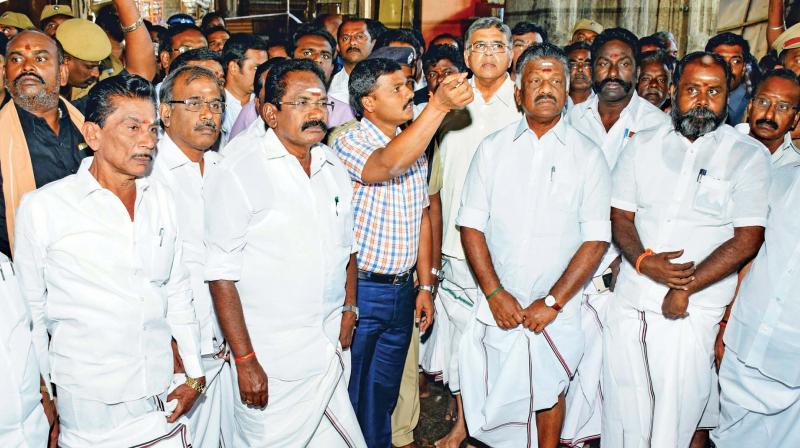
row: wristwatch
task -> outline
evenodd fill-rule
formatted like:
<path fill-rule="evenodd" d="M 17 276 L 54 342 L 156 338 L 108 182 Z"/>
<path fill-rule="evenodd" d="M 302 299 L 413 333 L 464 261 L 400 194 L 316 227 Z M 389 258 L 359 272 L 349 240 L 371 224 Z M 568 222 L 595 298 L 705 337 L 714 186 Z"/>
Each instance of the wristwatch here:
<path fill-rule="evenodd" d="M 439 282 L 442 282 L 444 278 L 444 274 L 443 270 L 435 268 L 431 268 L 431 273 L 436 277 Z"/>
<path fill-rule="evenodd" d="M 345 304 L 342 309 L 342 313 L 348 312 L 352 312 L 355 314 L 356 320 L 357 322 L 359 319 L 359 309 L 356 305 L 346 304 Z"/>
<path fill-rule="evenodd" d="M 194 378 L 187 377 L 185 381 L 185 384 L 196 391 L 200 394 L 203 394 L 205 390 L 206 386 L 205 384 Z"/>
<path fill-rule="evenodd" d="M 427 291 L 432 295 L 436 294 L 435 293 L 435 289 L 433 285 L 419 285 L 418 288 L 421 291 Z"/>
<path fill-rule="evenodd" d="M 555 311 L 560 312 L 562 311 L 562 306 L 558 304 L 554 296 L 553 295 L 549 295 L 545 297 L 544 301 L 546 306 L 553 308 Z"/>

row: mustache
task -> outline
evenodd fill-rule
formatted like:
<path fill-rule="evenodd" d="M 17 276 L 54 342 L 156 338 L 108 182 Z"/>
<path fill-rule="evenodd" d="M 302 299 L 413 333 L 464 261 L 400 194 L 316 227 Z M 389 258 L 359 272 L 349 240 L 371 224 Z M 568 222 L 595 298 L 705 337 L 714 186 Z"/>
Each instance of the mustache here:
<path fill-rule="evenodd" d="M 602 90 L 605 86 L 613 82 L 621 85 L 626 93 L 630 91 L 633 85 L 633 82 L 627 82 L 619 78 L 607 78 L 602 80 L 595 83 L 596 91 L 598 92 Z"/>
<path fill-rule="evenodd" d="M 213 131 L 217 131 L 218 127 L 216 123 L 210 120 L 202 120 L 195 125 L 193 129 L 195 131 L 197 131 L 205 129 L 210 129 Z"/>
<path fill-rule="evenodd" d="M 361 53 L 362 52 L 360 48 L 353 46 L 351 46 L 345 51 L 349 53 L 352 52 L 357 52 Z"/>
<path fill-rule="evenodd" d="M 19 85 L 23 80 L 23 78 L 28 77 L 32 77 L 37 79 L 41 84 L 45 84 L 45 80 L 41 76 L 36 73 L 32 72 L 22 72 L 14 81 L 15 87 Z"/>
<path fill-rule="evenodd" d="M 678 107 L 672 107 L 671 114 L 674 128 L 687 138 L 698 138 L 716 129 L 725 122 L 727 115 L 727 108 L 719 116 L 711 110 L 705 107 L 696 107 L 684 113 L 680 111 Z"/>
<path fill-rule="evenodd" d="M 131 158 L 143 157 L 147 157 L 148 159 L 152 161 L 153 157 L 152 153 L 136 153 L 132 155 Z"/>
<path fill-rule="evenodd" d="M 777 123 L 771 120 L 764 118 L 756 120 L 755 125 L 758 126 L 763 124 L 773 129 L 773 130 L 777 130 L 778 128 L 779 127 Z"/>
<path fill-rule="evenodd" d="M 321 120 L 310 120 L 303 123 L 301 127 L 301 131 L 304 131 L 308 129 L 315 128 L 315 127 L 320 129 L 324 132 L 328 132 L 328 127 L 326 123 Z"/>
<path fill-rule="evenodd" d="M 582 71 L 578 71 L 573 77 L 572 75 L 572 79 L 588 80 L 588 76 Z"/>
<path fill-rule="evenodd" d="M 537 95 L 534 99 L 534 103 L 536 103 L 542 100 L 548 99 L 554 101 L 552 102 L 556 102 L 557 100 L 553 95 L 547 94 L 539 94 L 541 95 Z"/>

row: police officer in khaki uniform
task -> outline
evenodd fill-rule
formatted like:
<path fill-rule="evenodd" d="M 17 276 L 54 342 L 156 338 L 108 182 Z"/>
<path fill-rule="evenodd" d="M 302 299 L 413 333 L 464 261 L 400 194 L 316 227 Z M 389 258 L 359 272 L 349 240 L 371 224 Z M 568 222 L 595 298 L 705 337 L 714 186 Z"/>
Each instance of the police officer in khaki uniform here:
<path fill-rule="evenodd" d="M 8 11 L 0 15 L 0 32 L 4 34 L 7 38 L 11 38 L 21 31 L 31 29 L 36 29 L 36 27 L 27 16 L 21 13 L 10 11 Z"/>
<path fill-rule="evenodd" d="M 102 61 L 111 54 L 111 44 L 105 32 L 96 24 L 85 19 L 75 18 L 64 21 L 58 28 L 55 35 L 56 40 L 60 43 L 64 50 L 65 56 L 65 63 L 69 70 L 67 83 L 62 89 L 62 95 L 74 101 L 83 97 L 94 84 L 101 78 L 101 74 L 105 75 L 102 69 Z"/>
<path fill-rule="evenodd" d="M 75 17 L 71 7 L 66 5 L 46 5 L 42 11 L 40 19 L 40 26 L 41 30 L 51 37 L 55 38 L 56 31 L 61 24 L 66 21 Z"/>

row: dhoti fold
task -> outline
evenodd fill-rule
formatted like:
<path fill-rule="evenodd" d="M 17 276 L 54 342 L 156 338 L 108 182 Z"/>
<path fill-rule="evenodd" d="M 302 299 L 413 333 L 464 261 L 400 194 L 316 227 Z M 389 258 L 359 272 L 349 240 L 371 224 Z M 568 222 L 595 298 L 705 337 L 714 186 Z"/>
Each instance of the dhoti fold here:
<path fill-rule="evenodd" d="M 189 420 L 188 425 L 193 436 L 192 447 L 197 448 L 215 448 L 232 446 L 234 425 L 233 420 L 233 390 L 230 367 L 229 363 L 223 358 L 217 358 L 212 355 L 204 355 L 202 359 L 207 385 L 204 393 L 196 401 L 191 411 L 186 414 Z"/>
<path fill-rule="evenodd" d="M 731 349 L 726 349 L 719 374 L 721 390 L 721 413 L 719 428 L 712 432 L 712 439 L 718 448 L 781 447 L 800 447 L 800 387 L 792 387 L 764 375 L 757 369 L 744 364 Z"/>
<path fill-rule="evenodd" d="M 563 313 L 540 334 L 536 334 L 520 326 L 511 330 L 503 330 L 474 317 L 468 324 L 461 342 L 459 365 L 462 397 L 466 422 L 471 436 L 494 448 L 538 447 L 536 411 L 552 408 L 567 387 L 583 351 L 583 339 L 581 333 L 578 307 L 572 307 L 569 313 Z"/>
<path fill-rule="evenodd" d="M 561 435 L 561 443 L 568 446 L 580 446 L 586 442 L 600 437 L 602 408 L 602 389 L 601 385 L 602 371 L 603 331 L 608 306 L 613 297 L 611 292 L 583 295 L 581 305 L 581 325 L 585 344 L 583 356 L 577 366 L 575 375 L 570 384 L 566 397 L 566 413 Z"/>
<path fill-rule="evenodd" d="M 714 379 L 712 375 L 714 343 L 724 308 L 703 308 L 689 305 L 689 317 L 669 321 L 660 312 L 637 310 L 626 298 L 617 293 L 608 310 L 604 334 L 602 442 L 605 447 L 688 447 L 709 401 Z"/>

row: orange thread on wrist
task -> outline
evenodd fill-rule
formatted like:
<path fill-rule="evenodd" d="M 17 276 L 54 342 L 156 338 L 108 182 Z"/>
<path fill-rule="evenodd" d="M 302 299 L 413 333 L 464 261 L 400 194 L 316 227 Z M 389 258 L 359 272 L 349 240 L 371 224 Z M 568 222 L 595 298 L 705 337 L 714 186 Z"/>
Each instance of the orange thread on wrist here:
<path fill-rule="evenodd" d="M 252 351 L 251 352 L 239 357 L 234 357 L 234 361 L 238 363 L 239 362 L 244 361 L 251 358 L 255 357 L 255 353 L 256 352 Z"/>
<path fill-rule="evenodd" d="M 641 274 L 640 268 L 641 266 L 642 261 L 649 256 L 654 255 L 654 253 L 651 249 L 647 248 L 637 259 L 635 264 L 635 268 L 637 272 L 637 273 Z"/>

